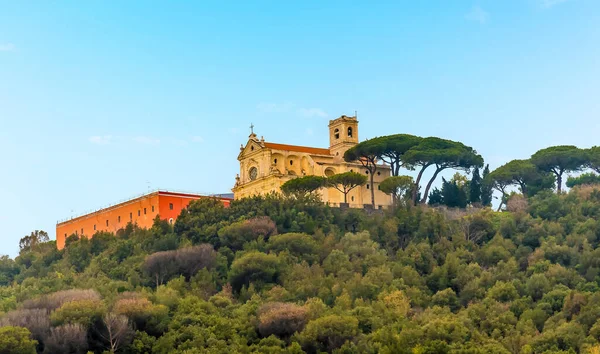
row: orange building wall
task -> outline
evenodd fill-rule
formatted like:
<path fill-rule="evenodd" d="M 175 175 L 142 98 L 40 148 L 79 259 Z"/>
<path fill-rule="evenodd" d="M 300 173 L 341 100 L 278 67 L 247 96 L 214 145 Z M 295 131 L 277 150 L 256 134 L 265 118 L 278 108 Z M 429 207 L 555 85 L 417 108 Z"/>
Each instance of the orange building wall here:
<path fill-rule="evenodd" d="M 140 228 L 151 228 L 154 219 L 158 214 L 162 220 L 174 221 L 181 212 L 183 208 L 187 207 L 190 201 L 202 198 L 202 196 L 182 193 L 164 192 L 155 192 L 150 194 L 82 216 L 57 224 L 56 229 L 56 234 L 57 248 L 60 249 L 64 248 L 66 238 L 73 234 L 82 235 L 90 237 L 97 232 L 104 231 L 115 233 L 119 230 L 125 228 L 128 222 L 136 223 Z M 229 207 L 230 200 L 226 198 L 221 198 L 222 202 Z M 169 204 L 173 204 L 172 210 Z"/>

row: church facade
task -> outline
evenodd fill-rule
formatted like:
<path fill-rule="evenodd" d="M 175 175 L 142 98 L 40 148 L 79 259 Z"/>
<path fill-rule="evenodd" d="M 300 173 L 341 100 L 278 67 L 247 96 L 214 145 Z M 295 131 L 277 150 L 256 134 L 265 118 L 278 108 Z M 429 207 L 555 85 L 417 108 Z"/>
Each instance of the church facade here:
<path fill-rule="evenodd" d="M 262 136 L 259 140 L 257 135 L 252 131 L 246 144 L 241 146 L 238 158 L 240 165 L 240 172 L 236 177 L 235 185 L 232 190 L 236 199 L 275 192 L 279 194 L 281 185 L 291 179 L 307 175 L 326 176 L 352 171 L 368 175 L 368 171 L 358 161 L 352 162 L 346 162 L 343 158 L 344 153 L 359 142 L 358 135 L 358 121 L 356 117 L 342 116 L 328 122 L 330 144 L 329 148 L 318 148 L 266 142 Z M 381 164 L 377 167 L 373 185 L 368 181 L 366 185 L 353 189 L 348 195 L 348 204 L 352 207 L 363 207 L 371 204 L 371 187 L 375 192 L 375 208 L 384 208 L 392 204 L 391 197 L 380 191 L 378 187 L 380 182 L 391 175 L 391 171 L 389 165 Z M 322 201 L 336 207 L 345 200 L 343 194 L 334 188 L 323 188 L 319 191 Z"/>

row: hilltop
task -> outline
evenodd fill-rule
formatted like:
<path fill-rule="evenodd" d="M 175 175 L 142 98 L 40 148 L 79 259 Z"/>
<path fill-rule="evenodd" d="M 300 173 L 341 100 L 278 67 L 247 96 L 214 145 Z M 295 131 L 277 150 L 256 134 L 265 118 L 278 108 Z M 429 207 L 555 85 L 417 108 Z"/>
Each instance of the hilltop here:
<path fill-rule="evenodd" d="M 123 353 L 318 353 L 564 353 L 597 350 L 600 331 L 599 255 L 600 223 L 600 188 L 581 186 L 559 195 L 548 190 L 528 199 L 518 196 L 508 201 L 508 212 L 495 212 L 487 208 L 458 209 L 401 203 L 396 208 L 384 211 L 331 208 L 312 198 L 300 199 L 272 195 L 234 201 L 229 208 L 210 198 L 193 202 L 172 225 L 159 219 L 147 231 L 130 224 L 119 234 L 98 233 L 91 239 L 69 236 L 65 249 L 59 250 L 39 232 L 21 240 L 21 253 L 14 261 L 4 257 L 0 263 L 1 349 L 13 344 L 11 353 L 23 352 L 78 353 L 111 351 Z"/>

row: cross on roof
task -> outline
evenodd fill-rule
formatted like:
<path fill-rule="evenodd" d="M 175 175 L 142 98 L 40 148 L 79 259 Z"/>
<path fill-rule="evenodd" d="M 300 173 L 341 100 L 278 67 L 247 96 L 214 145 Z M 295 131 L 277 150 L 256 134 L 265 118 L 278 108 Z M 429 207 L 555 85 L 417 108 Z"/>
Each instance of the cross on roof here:
<path fill-rule="evenodd" d="M 251 134 L 254 134 L 253 127 L 254 129 L 254 126 L 252 122 L 250 126 L 251 132 Z"/>

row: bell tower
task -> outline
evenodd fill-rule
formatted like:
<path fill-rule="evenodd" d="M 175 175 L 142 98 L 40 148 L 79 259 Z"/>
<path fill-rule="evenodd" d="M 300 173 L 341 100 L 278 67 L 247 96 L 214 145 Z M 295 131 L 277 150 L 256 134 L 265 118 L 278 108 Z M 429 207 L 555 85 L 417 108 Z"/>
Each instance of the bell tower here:
<path fill-rule="evenodd" d="M 342 116 L 329 122 L 330 151 L 336 158 L 343 159 L 344 152 L 358 143 L 358 121 L 356 115 L 350 117 L 343 115 Z"/>

